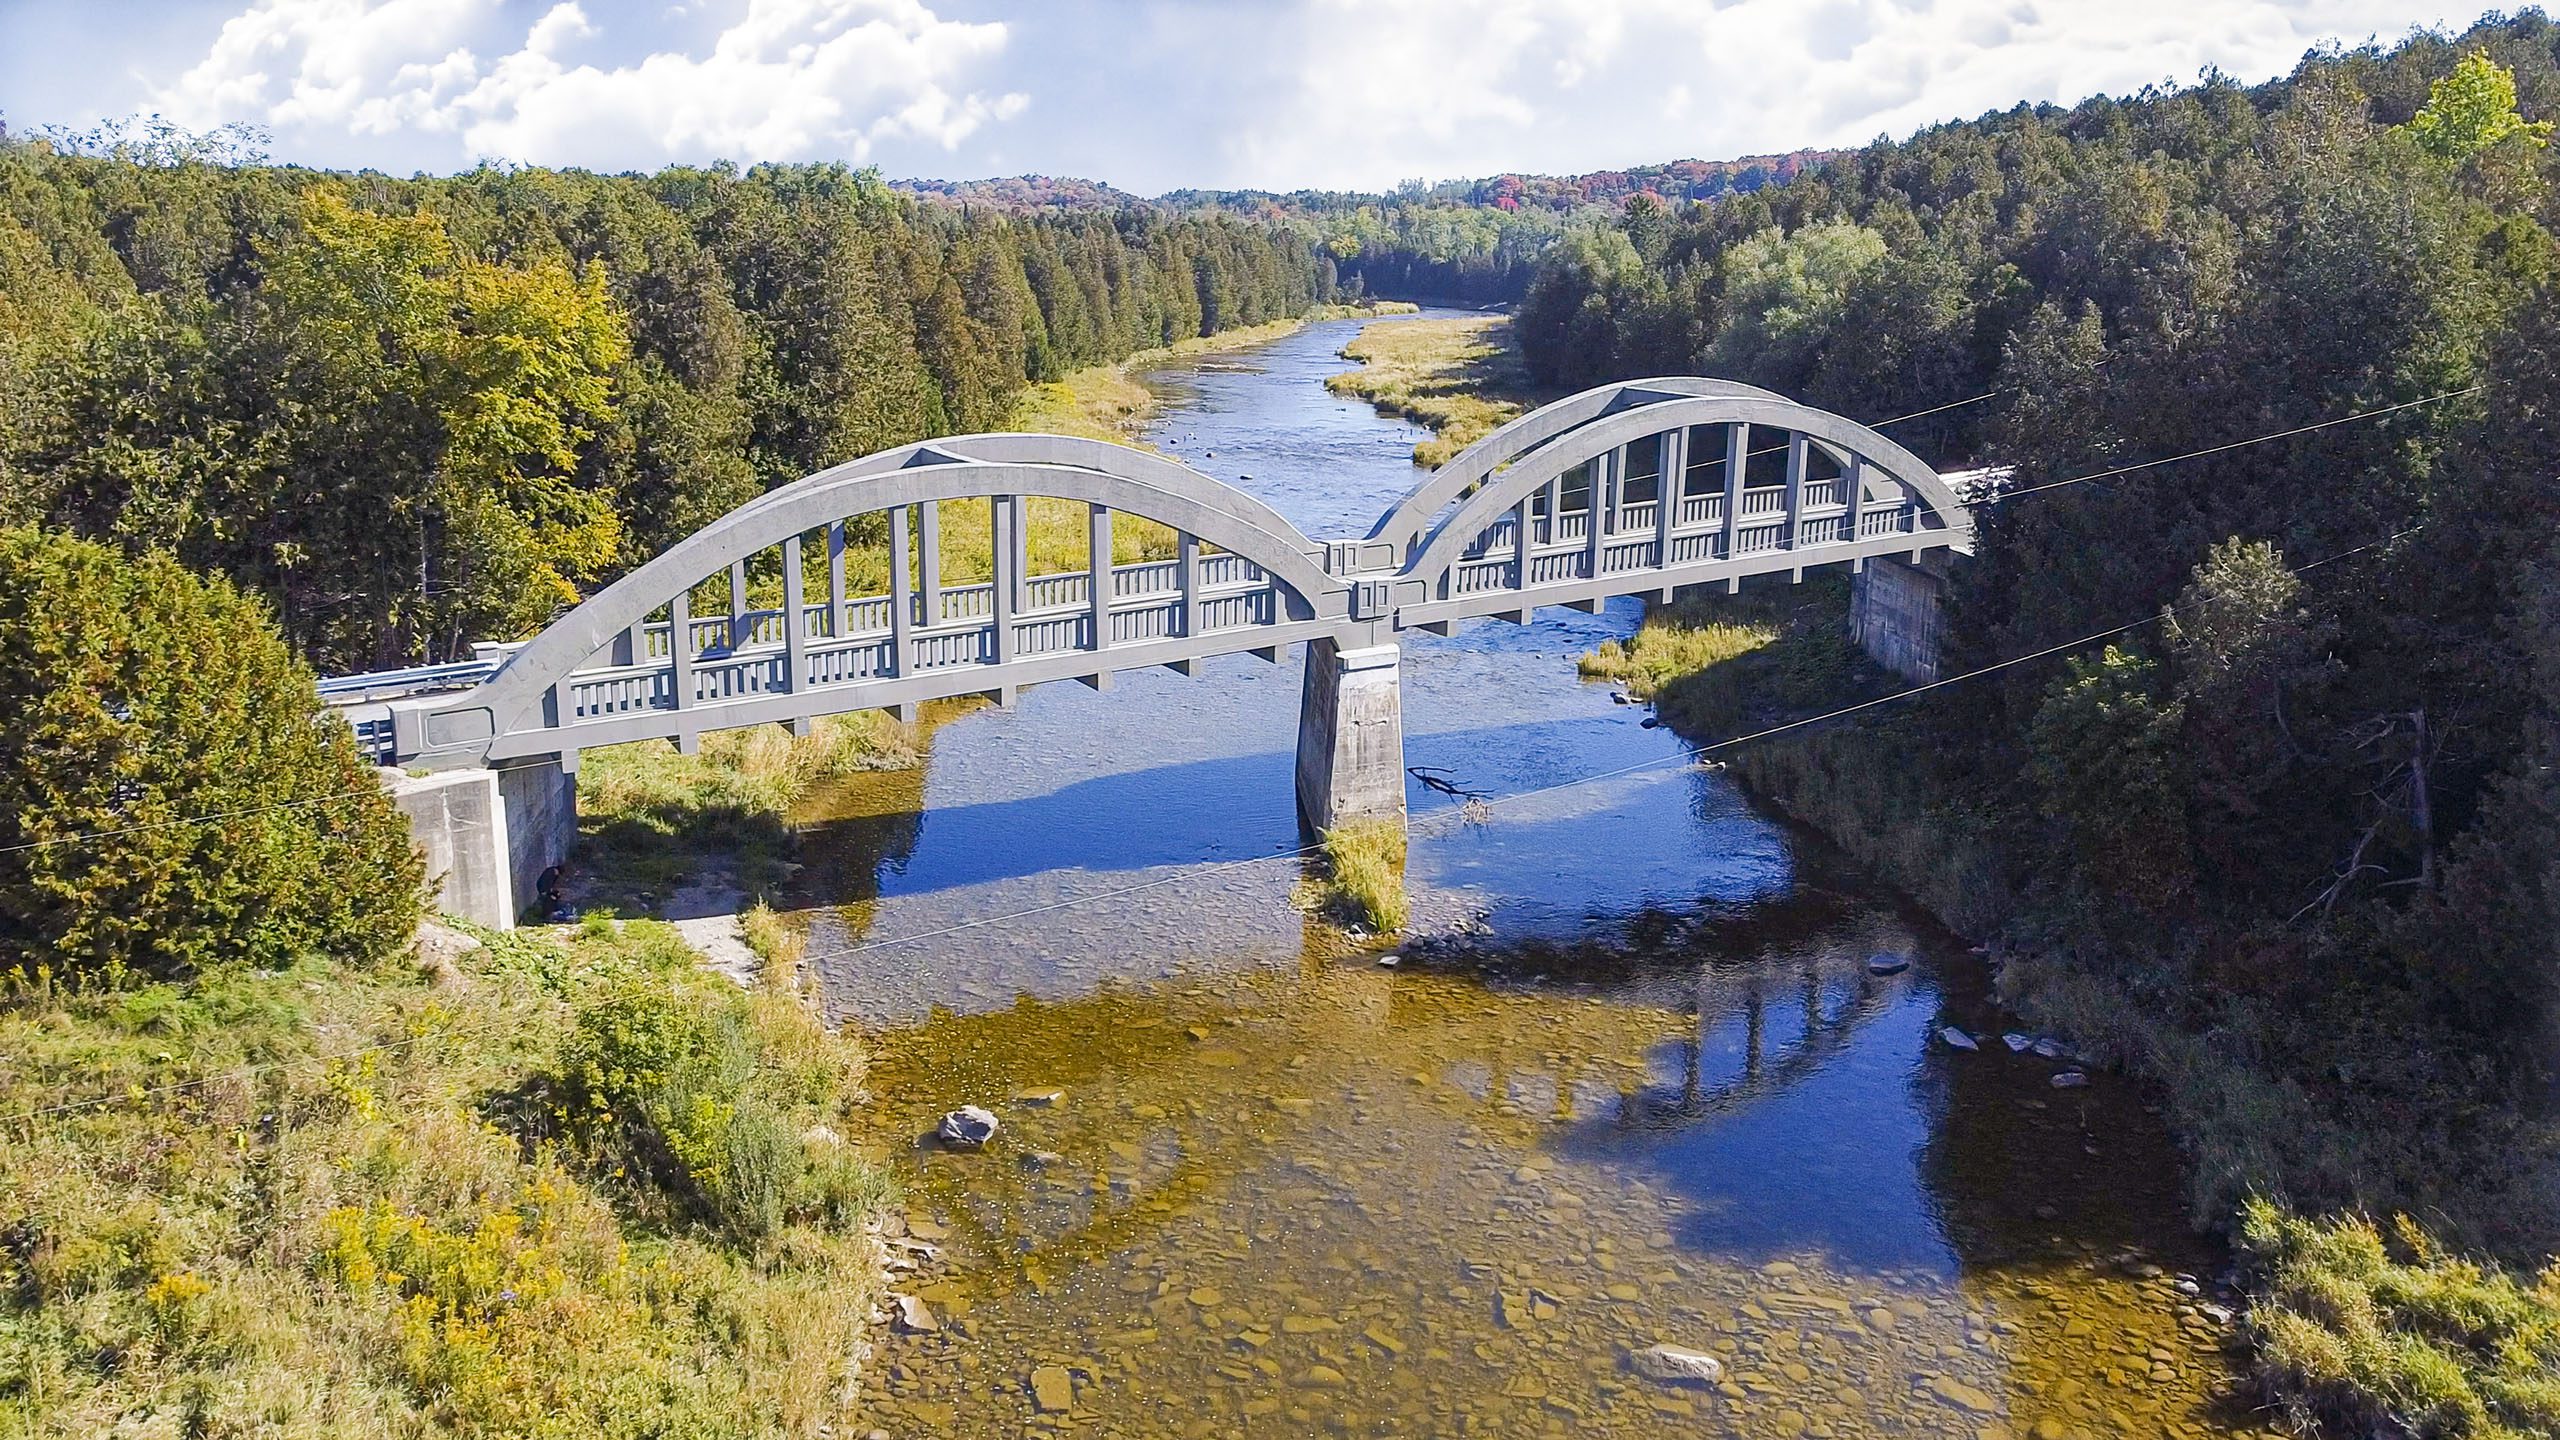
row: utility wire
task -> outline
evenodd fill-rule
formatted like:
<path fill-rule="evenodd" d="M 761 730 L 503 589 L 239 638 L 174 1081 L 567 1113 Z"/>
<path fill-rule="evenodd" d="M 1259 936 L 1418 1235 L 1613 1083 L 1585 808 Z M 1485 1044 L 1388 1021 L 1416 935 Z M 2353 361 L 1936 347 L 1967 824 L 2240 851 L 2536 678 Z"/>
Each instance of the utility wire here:
<path fill-rule="evenodd" d="M 2053 481 L 2002 492 L 1967 503 L 1968 508 L 1988 505 L 2081 483 L 2102 480 L 2334 427 L 2471 395 L 2487 389 L 2484 383 L 2284 430 L 2172 456 L 2062 480 Z"/>
<path fill-rule="evenodd" d="M 2166 620 L 2172 615 L 2216 597 L 2204 597 L 2185 606 L 2170 606 L 2144 617 L 1955 675 L 1650 760 L 1483 800 L 1489 808 L 1665 766 L 1694 764 L 1708 755 L 1957 685 Z M 1187 867 L 1168 876 L 920 932 L 802 956 L 797 963 L 806 964 L 912 944 L 1207 877 L 1256 864 L 1308 856 L 1321 849 L 1321 843 L 1200 867 Z M 271 1061 L 110 1095 L 67 1101 L 0 1116 L 0 1125 L 15 1125 L 59 1114 L 87 1110 L 200 1088 L 226 1079 L 245 1078 L 299 1063 L 330 1063 L 407 1048 L 428 1040 L 478 1033 L 477 1027 L 434 1031 L 336 1052 Z M 2382 547 L 2417 531 L 2422 525 L 2295 567 L 2297 575 Z M 1422 817 L 1422 824 L 1465 813 L 1461 807 Z"/>
<path fill-rule="evenodd" d="M 341 800 L 381 793 L 379 785 L 293 801 L 240 808 L 104 830 L 55 837 L 0 847 L 0 854 L 14 853 L 193 825 L 215 823 L 222 820 L 328 804 Z"/>
<path fill-rule="evenodd" d="M 2007 491 L 1963 503 L 1966 508 L 1979 508 L 2025 496 L 2110 478 L 2379 417 L 2474 394 L 2488 388 L 2484 383 L 2181 454 L 2090 474 Z M 334 795 L 107 830 L 70 835 L 0 847 L 0 854 L 86 842 L 129 834 L 316 805 L 369 793 L 356 789 Z M 1993 391 L 1935 408 L 1946 409 L 1991 398 L 2004 391 Z M 1879 425 L 1915 418 L 1935 411 L 1921 411 L 1875 423 Z M 1750 453 L 1754 456 L 1777 453 L 1785 446 Z"/>

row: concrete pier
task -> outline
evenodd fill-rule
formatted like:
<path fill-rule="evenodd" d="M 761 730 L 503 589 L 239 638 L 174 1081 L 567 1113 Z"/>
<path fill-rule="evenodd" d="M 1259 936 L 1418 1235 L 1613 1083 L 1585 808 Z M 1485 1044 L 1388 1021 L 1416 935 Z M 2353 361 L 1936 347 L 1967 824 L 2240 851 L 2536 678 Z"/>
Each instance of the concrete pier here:
<path fill-rule="evenodd" d="M 434 909 L 491 929 L 512 929 L 519 915 L 535 905 L 542 872 L 564 861 L 577 833 L 575 778 L 556 763 L 542 762 L 499 769 L 462 769 L 414 776 L 393 768 L 380 771 L 397 808 L 408 821 L 412 837 L 425 859 L 428 884 L 435 890 Z"/>
<path fill-rule="evenodd" d="M 1318 638 L 1308 642 L 1295 773 L 1301 821 L 1318 834 L 1354 819 L 1402 818 L 1405 812 L 1405 777 L 1402 741 L 1399 648 L 1392 643 L 1343 650 L 1332 639 Z"/>

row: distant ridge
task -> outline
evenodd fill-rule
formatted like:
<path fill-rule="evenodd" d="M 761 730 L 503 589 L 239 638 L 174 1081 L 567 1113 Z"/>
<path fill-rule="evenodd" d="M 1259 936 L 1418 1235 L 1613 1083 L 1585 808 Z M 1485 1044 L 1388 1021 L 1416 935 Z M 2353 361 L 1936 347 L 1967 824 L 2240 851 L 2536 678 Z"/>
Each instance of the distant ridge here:
<path fill-rule="evenodd" d="M 1619 205 L 1636 194 L 1649 194 L 1672 203 L 1706 199 L 1786 181 L 1839 152 L 1810 149 L 1727 160 L 1686 159 L 1659 164 L 1560 176 L 1512 172 L 1479 179 L 1404 186 L 1392 192 L 1180 189 L 1149 199 L 1091 179 L 1034 175 L 957 181 L 933 179 L 891 180 L 891 189 L 927 200 L 983 206 L 1010 212 L 1053 210 L 1112 211 L 1135 207 L 1182 211 L 1217 209 L 1246 212 L 1324 213 L 1399 203 L 1455 205 L 1498 209 L 1567 212 L 1595 205 Z"/>

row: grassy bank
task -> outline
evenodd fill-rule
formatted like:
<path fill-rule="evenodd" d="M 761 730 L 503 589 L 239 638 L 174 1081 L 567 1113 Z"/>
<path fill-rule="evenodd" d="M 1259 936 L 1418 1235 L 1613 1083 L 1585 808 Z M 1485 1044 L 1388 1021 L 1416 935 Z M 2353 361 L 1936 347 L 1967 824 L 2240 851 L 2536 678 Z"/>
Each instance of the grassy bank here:
<path fill-rule="evenodd" d="M 588 872 L 590 900 L 629 915 L 645 913 L 706 866 L 722 866 L 749 893 L 765 892 L 779 881 L 787 849 L 786 814 L 802 794 L 828 779 L 864 770 L 904 768 L 920 762 L 915 730 L 876 711 L 821 718 L 808 738 L 798 740 L 777 724 L 706 734 L 696 755 L 685 756 L 663 741 L 644 741 L 592 751 L 583 756 L 579 777 L 581 847 L 576 863 Z"/>
<path fill-rule="evenodd" d="M 1746 787 L 1821 833 L 1960 932 L 2000 942 L 2002 998 L 2039 1027 L 2070 1035 L 2082 1050 L 2156 1084 L 2187 1157 L 2194 1215 L 2213 1228 L 2232 1228 L 2260 1271 L 2251 1332 L 2268 1398 L 2320 1433 L 2492 1437 L 2553 1434 L 2560 1391 L 2560 1269 L 2531 1281 L 2451 1255 L 2416 1225 L 2396 1225 L 2389 1248 L 2355 1215 L 2361 1207 L 2406 1208 L 2435 1217 L 2456 1234 L 2515 1240 L 2548 1231 L 2535 1179 L 2553 1138 L 2523 1117 L 2475 1113 L 2458 1045 L 2418 1039 L 2428 1022 L 2358 994 L 2281 1015 L 2189 983 L 2169 959 L 2131 956 L 2019 890 L 2016 857 L 2000 841 L 2031 823 L 2019 791 L 1950 770 L 1945 728 L 1965 724 L 1960 696 L 1885 707 L 1717 752 Z M 1904 688 L 1843 642 L 1845 592 L 1808 587 L 1787 609 L 1783 590 L 1658 608 L 1634 638 L 1587 655 L 1582 669 L 1648 697 L 1683 738 L 1705 745 Z M 2307 1055 L 2332 1083 L 2303 1083 Z"/>
<path fill-rule="evenodd" d="M 761 1436 L 838 1434 L 878 1263 L 859 1221 L 884 1200 L 883 1182 L 832 1137 L 860 1083 L 863 1057 L 781 994 L 750 994 L 704 974 L 665 927 L 597 925 L 551 939 L 520 933 L 375 973 L 313 961 L 278 974 L 211 973 L 189 982 L 80 993 L 17 975 L 0 1008 L 0 1280 L 0 1434 L 326 1437 L 579 1434 Z"/>
<path fill-rule="evenodd" d="M 1282 338 L 1316 321 L 1413 312 L 1416 307 L 1398 301 L 1366 306 L 1324 305 L 1301 317 L 1228 330 L 1139 353 L 1117 363 L 1074 372 L 1060 381 L 1026 386 L 1002 428 L 1137 445 L 1157 402 L 1135 374 L 1192 355 L 1245 348 Z M 1033 496 L 1025 502 L 1025 549 L 1034 574 L 1082 572 L 1089 564 L 1088 509 L 1080 502 Z M 992 574 L 992 522 L 984 503 L 952 502 L 940 507 L 942 575 L 946 584 L 980 583 Z M 846 558 L 848 587 L 857 595 L 887 594 L 890 578 L 885 519 L 868 516 L 850 537 Z M 1171 528 L 1139 516 L 1116 516 L 1112 554 L 1117 565 L 1172 557 L 1177 539 Z M 759 579 L 751 588 L 752 604 L 769 607 L 780 603 L 779 576 Z M 824 594 L 824 557 L 806 557 L 811 593 Z M 707 583 L 702 599 L 711 610 L 726 605 L 725 580 Z"/>
<path fill-rule="evenodd" d="M 1506 315 L 1485 315 L 1368 326 L 1341 351 L 1344 358 L 1361 362 L 1361 368 L 1330 377 L 1326 386 L 1335 393 L 1367 400 L 1380 410 L 1430 427 L 1435 435 L 1415 447 L 1415 463 L 1435 467 L 1478 438 L 1535 403 Z"/>
<path fill-rule="evenodd" d="M 2296 1427 L 2356 1435 L 2385 1434 L 2512 1440 L 2560 1434 L 2560 1265 L 2528 1282 L 2445 1251 L 2403 1216 L 2386 1231 L 2358 1215 L 2324 1223 L 2300 1219 L 2262 1202 L 2249 1206 L 2241 1228 L 2241 1242 L 2259 1277 L 2250 1326 L 2260 1348 L 2263 1375 Z"/>

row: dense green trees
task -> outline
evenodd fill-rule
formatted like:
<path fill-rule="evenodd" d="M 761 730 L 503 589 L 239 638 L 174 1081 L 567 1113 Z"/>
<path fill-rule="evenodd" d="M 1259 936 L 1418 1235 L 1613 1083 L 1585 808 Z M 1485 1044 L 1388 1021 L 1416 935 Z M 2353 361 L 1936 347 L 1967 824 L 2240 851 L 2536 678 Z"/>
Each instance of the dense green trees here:
<path fill-rule="evenodd" d="M 2371 411 L 2390 414 L 1977 508 L 1979 555 L 1963 569 L 1947 618 L 1950 669 L 1988 663 L 2169 612 L 2067 669 L 2022 667 L 1918 706 L 1867 761 L 1896 775 L 1861 790 L 1848 738 L 1820 742 L 1839 791 L 1895 796 L 1896 821 L 1966 831 L 1877 848 L 1909 855 L 1988 846 L 2000 856 L 2012 940 L 2038 958 L 2012 975 L 2074 1018 L 2167 1058 L 2218 1200 L 2245 1186 L 2275 1187 L 2298 1201 L 2437 1206 L 2469 1234 L 2544 1249 L 2559 1221 L 2522 1137 L 2559 1081 L 2560 796 L 2545 770 L 2560 694 L 2548 663 L 2560 595 L 2550 557 L 2559 520 L 2560 170 L 2546 135 L 2560 104 L 2560 27 L 2534 12 L 2449 37 L 2312 56 L 2289 78 L 2250 90 L 2222 80 L 2064 109 L 2027 106 L 1838 157 L 1789 183 L 1563 242 L 1545 260 L 1519 319 L 1527 360 L 1555 384 L 1705 367 L 1869 420 L 1992 395 L 1891 430 L 1939 464 L 2004 463 L 2018 491 Z"/>
<path fill-rule="evenodd" d="M 168 974 L 228 961 L 269 969 L 313 953 L 366 965 L 406 948 L 419 913 L 419 863 L 402 822 L 344 725 L 323 720 L 308 670 L 292 658 L 259 604 L 221 580 L 199 580 L 163 554 L 130 558 L 107 546 L 23 528 L 0 529 L 0 769 L 0 969 L 66 967 L 91 978 Z"/>
<path fill-rule="evenodd" d="M 1000 427 L 1024 384 L 1209 331 L 1294 315 L 1333 296 L 1325 262 L 1304 230 L 1153 211 L 1028 217 L 914 202 L 841 165 L 666 170 L 647 177 L 488 169 L 446 179 L 321 174 L 263 166 L 233 147 L 166 132 L 137 141 L 0 140 L 0 522 L 40 523 L 176 556 L 266 596 L 297 652 L 331 669 L 452 656 L 468 640 L 523 632 L 571 598 L 757 492 L 840 460 L 928 435 Z"/>

